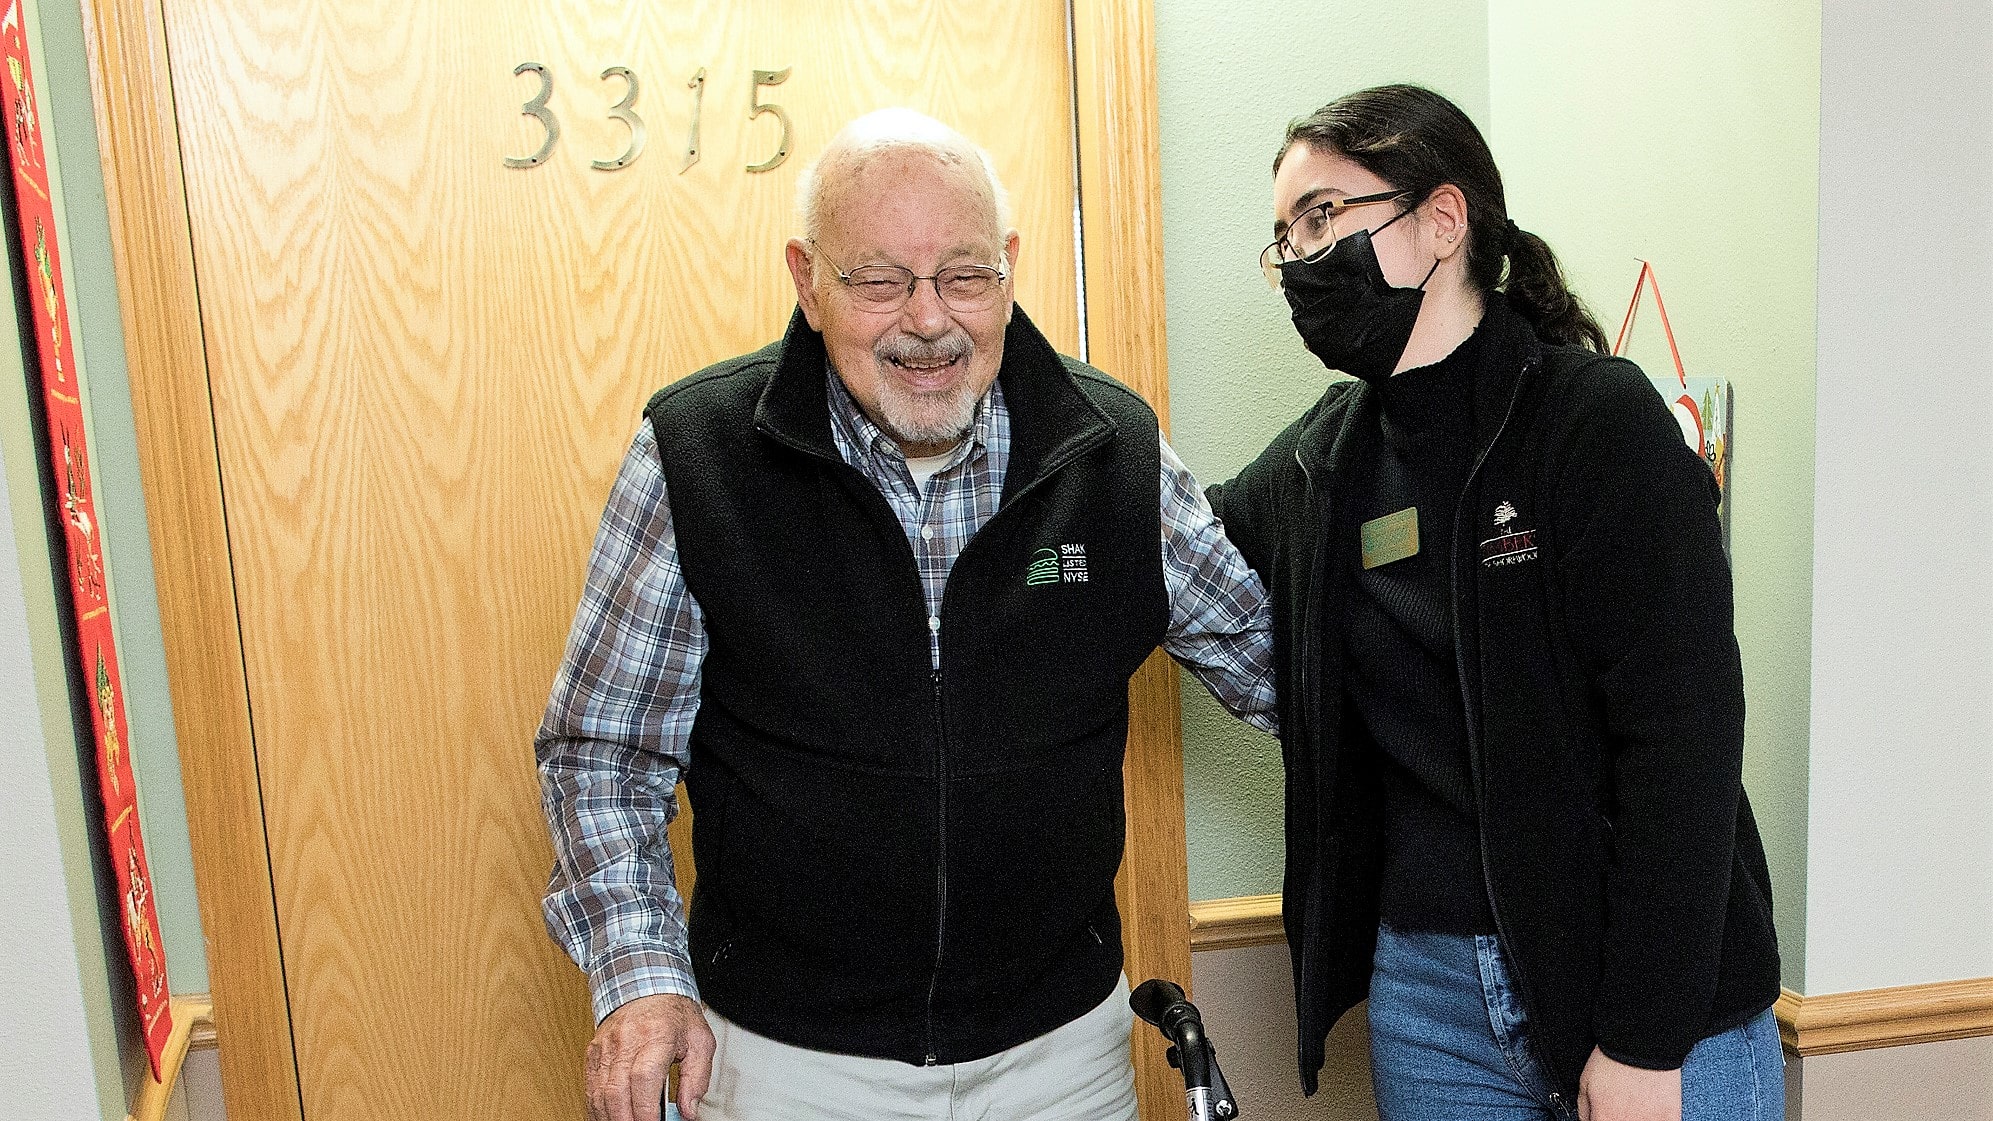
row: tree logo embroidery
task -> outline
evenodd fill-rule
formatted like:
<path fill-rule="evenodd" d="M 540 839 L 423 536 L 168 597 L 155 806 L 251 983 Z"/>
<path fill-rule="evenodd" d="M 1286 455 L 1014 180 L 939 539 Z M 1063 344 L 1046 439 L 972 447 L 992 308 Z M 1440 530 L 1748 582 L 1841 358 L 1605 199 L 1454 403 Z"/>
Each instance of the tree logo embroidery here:
<path fill-rule="evenodd" d="M 1479 548 L 1481 564 L 1485 567 L 1505 567 L 1534 560 L 1538 558 L 1537 531 L 1533 529 L 1514 528 L 1522 515 L 1511 501 L 1502 501 L 1493 510 L 1492 521 L 1497 535 L 1480 542 Z"/>

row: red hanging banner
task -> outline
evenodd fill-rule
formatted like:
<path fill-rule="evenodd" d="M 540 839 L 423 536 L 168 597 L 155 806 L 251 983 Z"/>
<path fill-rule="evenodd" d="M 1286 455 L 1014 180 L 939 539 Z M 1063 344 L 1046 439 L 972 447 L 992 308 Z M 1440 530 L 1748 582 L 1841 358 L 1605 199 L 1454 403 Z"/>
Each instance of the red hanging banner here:
<path fill-rule="evenodd" d="M 19 0 L 7 0 L 6 15 L 0 19 L 0 53 L 4 53 L 7 75 L 0 79 L 0 97 L 12 169 L 10 198 L 19 238 L 17 290 L 28 292 L 33 332 L 23 343 L 32 372 L 39 375 L 49 473 L 60 512 L 75 654 L 89 702 L 101 800 L 120 900 L 121 927 L 136 982 L 138 1014 L 155 1079 L 161 1074 L 161 1057 L 171 1029 L 170 994 L 148 866 L 140 828 L 123 693 L 108 599 L 99 520 L 93 494 L 84 416 L 67 322 L 67 307 L 41 126 L 35 100 L 32 70 Z"/>
<path fill-rule="evenodd" d="M 1687 385 L 1687 378 L 1661 293 L 1658 280 L 1650 262 L 1642 260 L 1634 292 L 1620 330 L 1611 352 L 1613 356 L 1621 356 L 1630 337 L 1640 303 L 1640 297 L 1651 281 L 1655 300 L 1678 379 L 1684 389 Z"/>
<path fill-rule="evenodd" d="M 1720 460 L 1711 456 L 1711 443 L 1703 434 L 1707 422 L 1694 395 L 1688 392 L 1689 384 L 1660 290 L 1658 279 L 1650 262 L 1643 260 L 1632 299 L 1611 352 L 1615 356 L 1623 356 L 1639 310 L 1641 296 L 1650 283 L 1677 377 L 1679 395 L 1670 398 L 1670 390 L 1663 389 L 1657 379 L 1656 388 L 1672 407 L 1686 413 L 1685 434 L 1692 430 L 1694 434 L 1688 441 L 1689 445 L 1712 464 L 1720 486 L 1724 481 L 1724 467 Z"/>
<path fill-rule="evenodd" d="M 1721 377 L 1688 378 L 1659 286 L 1658 277 L 1650 262 L 1642 260 L 1634 292 L 1611 352 L 1616 356 L 1623 355 L 1631 338 L 1643 294 L 1651 287 L 1674 369 L 1674 378 L 1650 374 L 1649 379 L 1681 426 L 1685 443 L 1709 465 L 1722 495 L 1720 507 L 1726 545 L 1729 539 L 1732 440 L 1733 429 L 1731 385 Z"/>

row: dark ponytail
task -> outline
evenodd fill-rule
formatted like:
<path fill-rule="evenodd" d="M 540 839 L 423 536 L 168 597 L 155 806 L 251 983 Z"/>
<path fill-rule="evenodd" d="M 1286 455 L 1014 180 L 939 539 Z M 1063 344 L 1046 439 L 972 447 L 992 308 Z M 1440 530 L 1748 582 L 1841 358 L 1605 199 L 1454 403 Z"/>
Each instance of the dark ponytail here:
<path fill-rule="evenodd" d="M 1581 346 L 1603 353 L 1610 349 L 1602 328 L 1575 294 L 1571 292 L 1554 253 L 1543 239 L 1510 223 L 1507 228 L 1506 247 L 1507 270 L 1500 289 L 1514 309 L 1530 322 L 1539 338 L 1552 343 Z"/>
<path fill-rule="evenodd" d="M 1480 130 L 1455 104 L 1431 90 L 1409 85 L 1389 85 L 1354 92 L 1289 125 L 1274 166 L 1275 172 L 1296 142 L 1348 158 L 1393 186 L 1423 199 L 1448 182 L 1460 189 L 1468 209 L 1467 274 L 1484 295 L 1501 294 L 1546 343 L 1583 346 L 1601 352 L 1608 350 L 1604 332 L 1575 294 L 1570 291 L 1554 254 L 1541 238 L 1517 228 L 1508 217 L 1500 174 Z"/>

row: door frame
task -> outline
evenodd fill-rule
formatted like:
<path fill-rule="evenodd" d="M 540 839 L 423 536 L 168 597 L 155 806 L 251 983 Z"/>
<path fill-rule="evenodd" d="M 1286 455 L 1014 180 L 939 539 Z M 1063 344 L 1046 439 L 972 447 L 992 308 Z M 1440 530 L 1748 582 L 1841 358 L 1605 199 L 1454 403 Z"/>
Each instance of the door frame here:
<path fill-rule="evenodd" d="M 86 39 L 165 649 L 222 1065 L 224 1104 L 233 1118 L 303 1121 L 236 598 L 161 0 L 84 0 Z M 1168 425 L 1159 151 L 1152 0 L 1070 0 L 1086 340 L 1090 360 L 1136 388 Z M 1170 659 L 1157 653 L 1135 678 L 1125 773 L 1127 855 L 1117 883 L 1130 978 L 1168 977 L 1190 987 L 1190 946 L 1178 678 Z M 1135 1050 L 1137 1089 L 1145 1121 L 1180 1117 L 1182 1084 L 1166 1064 L 1159 1035 L 1139 1030 Z"/>

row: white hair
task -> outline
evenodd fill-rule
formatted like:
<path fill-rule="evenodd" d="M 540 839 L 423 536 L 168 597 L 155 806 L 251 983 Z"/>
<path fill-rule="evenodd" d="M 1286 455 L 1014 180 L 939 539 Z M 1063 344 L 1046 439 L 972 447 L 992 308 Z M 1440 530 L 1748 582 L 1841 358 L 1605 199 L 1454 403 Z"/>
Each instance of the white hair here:
<path fill-rule="evenodd" d="M 994 237 L 1000 242 L 1012 226 L 1008 196 L 989 155 L 957 131 L 931 117 L 906 108 L 886 108 L 869 113 L 848 123 L 830 142 L 822 154 L 802 172 L 797 185 L 797 208 L 805 239 L 816 240 L 821 232 L 828 203 L 838 184 L 849 182 L 868 164 L 880 156 L 913 152 L 927 155 L 946 166 L 979 168 L 982 174 L 974 184 L 979 195 L 990 205 L 995 221 Z"/>

